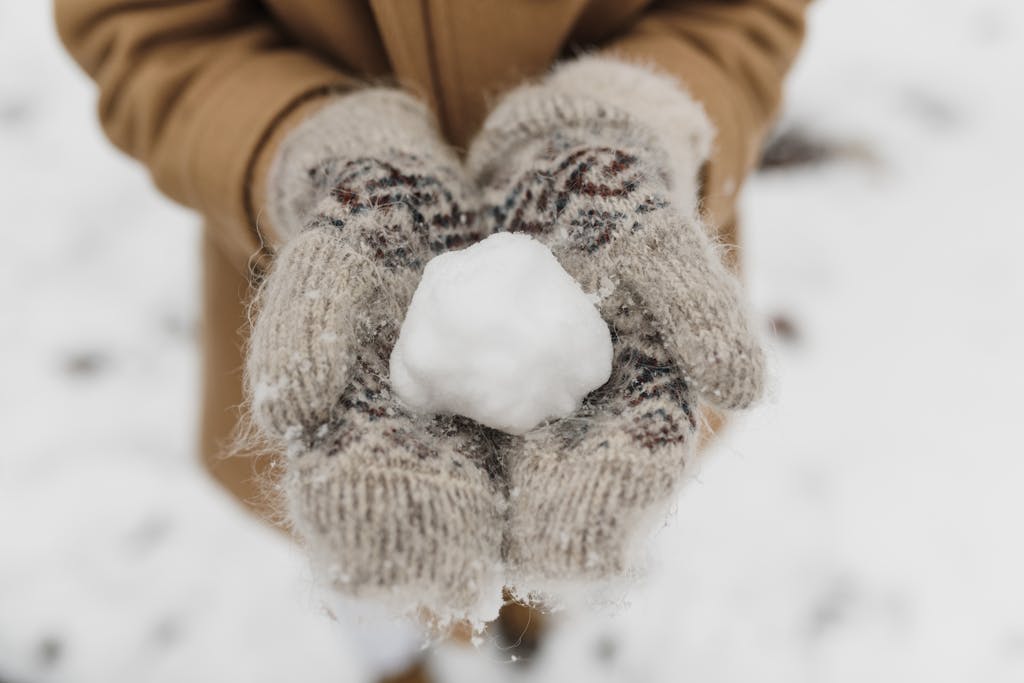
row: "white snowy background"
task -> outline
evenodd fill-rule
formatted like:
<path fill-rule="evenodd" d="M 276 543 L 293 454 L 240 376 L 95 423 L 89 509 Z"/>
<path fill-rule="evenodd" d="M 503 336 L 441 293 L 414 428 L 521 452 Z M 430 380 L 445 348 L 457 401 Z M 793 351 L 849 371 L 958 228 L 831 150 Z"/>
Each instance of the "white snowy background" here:
<path fill-rule="evenodd" d="M 812 13 L 810 40 L 792 79 L 782 127 L 819 161 L 767 169 L 752 180 L 744 197 L 749 283 L 765 328 L 774 319 L 775 385 L 768 405 L 727 432 L 682 495 L 673 521 L 658 536 L 658 567 L 620 615 L 565 614 L 529 665 L 514 664 L 492 638 L 477 650 L 449 645 L 432 654 L 430 665 L 439 681 L 1024 682 L 1024 458 L 1021 387 L 1024 376 L 1024 175 L 1024 4 L 1017 0 L 822 0 Z M 365 681 L 360 649 L 320 609 L 299 552 L 238 509 L 203 475 L 194 458 L 197 376 L 197 226 L 194 217 L 156 195 L 142 169 L 106 144 L 94 120 L 94 88 L 62 52 L 52 29 L 49 2 L 0 0 L 0 399 L 0 679 L 1 683 L 191 681 Z"/>

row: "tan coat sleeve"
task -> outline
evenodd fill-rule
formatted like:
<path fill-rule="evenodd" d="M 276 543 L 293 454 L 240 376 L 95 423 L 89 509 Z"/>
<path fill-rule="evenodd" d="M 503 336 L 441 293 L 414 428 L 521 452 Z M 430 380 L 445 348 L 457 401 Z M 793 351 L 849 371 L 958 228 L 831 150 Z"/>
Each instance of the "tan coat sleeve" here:
<path fill-rule="evenodd" d="M 243 262 L 258 249 L 251 198 L 247 196 L 259 151 L 280 125 L 318 96 L 352 84 L 347 75 L 287 41 L 257 0 L 54 0 L 59 34 L 74 58 L 99 85 L 99 115 L 106 133 L 119 148 L 147 165 L 158 187 L 173 199 L 202 213 L 219 232 L 214 237 L 229 254 Z"/>
<path fill-rule="evenodd" d="M 736 239 L 729 232 L 735 221 L 735 197 L 741 183 L 759 155 L 764 136 L 780 102 L 783 79 L 796 55 L 804 35 L 804 16 L 809 0 L 671 0 L 657 3 L 624 34 L 607 43 L 607 50 L 626 58 L 651 64 L 678 77 L 704 106 L 717 131 L 712 157 L 704 172 L 702 199 L 713 221 L 723 227 L 727 242 Z"/>

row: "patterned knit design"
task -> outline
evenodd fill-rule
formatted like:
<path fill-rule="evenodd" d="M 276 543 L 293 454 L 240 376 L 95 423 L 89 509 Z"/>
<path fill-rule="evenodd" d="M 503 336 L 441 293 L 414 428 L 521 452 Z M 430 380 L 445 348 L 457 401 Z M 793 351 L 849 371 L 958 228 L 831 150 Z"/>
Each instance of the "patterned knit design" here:
<path fill-rule="evenodd" d="M 693 452 L 698 427 L 694 398 L 675 366 L 667 358 L 659 338 L 651 333 L 652 326 L 637 309 L 622 309 L 613 328 L 615 347 L 613 376 L 608 383 L 588 397 L 578 414 L 527 435 L 523 449 L 508 461 L 511 491 L 510 524 L 506 553 L 512 579 L 518 588 L 541 586 L 552 581 L 586 578 L 600 579 L 630 573 L 641 563 L 634 548 L 647 530 L 645 524 L 659 521 L 650 512 L 669 501 Z"/>
<path fill-rule="evenodd" d="M 620 103 L 584 95 L 588 84 L 556 72 L 546 83 L 514 90 L 493 112 L 469 155 L 470 170 L 484 190 L 485 219 L 493 230 L 525 231 L 545 242 L 585 290 L 602 294 L 601 309 L 613 332 L 615 354 L 613 379 L 589 397 L 579 414 L 527 435 L 523 449 L 510 454 L 507 463 L 511 498 L 505 555 L 515 581 L 528 585 L 581 577 L 604 578 L 629 572 L 636 563 L 631 551 L 645 524 L 658 519 L 650 513 L 670 501 L 696 446 L 698 397 L 722 408 L 745 408 L 762 392 L 763 356 L 740 305 L 740 290 L 696 216 L 681 211 L 673 197 L 682 163 L 679 151 L 667 152 L 657 129 L 644 124 L 644 98 Z M 660 77 L 650 82 L 659 102 L 677 101 L 681 125 L 699 109 L 681 89 L 665 94 L 666 83 Z M 695 156 L 709 144 L 695 133 L 691 150 Z M 649 71 L 629 66 L 639 81 L 651 78 Z"/>
<path fill-rule="evenodd" d="M 462 168 L 442 142 L 421 105 L 407 96 L 388 91 L 366 91 L 340 99 L 300 126 L 284 144 L 269 194 L 278 234 L 292 235 L 280 250 L 259 296 L 248 356 L 246 378 L 252 416 L 260 430 L 289 454 L 284 487 L 291 522 L 306 544 L 320 574 L 335 587 L 350 594 L 383 598 L 404 609 L 426 606 L 440 617 L 456 617 L 472 609 L 484 591 L 496 590 L 505 503 L 493 435 L 466 420 L 415 418 L 396 404 L 387 381 L 389 355 L 423 266 L 433 255 L 480 238 Z M 304 221 L 304 230 L 294 230 L 295 221 Z"/>

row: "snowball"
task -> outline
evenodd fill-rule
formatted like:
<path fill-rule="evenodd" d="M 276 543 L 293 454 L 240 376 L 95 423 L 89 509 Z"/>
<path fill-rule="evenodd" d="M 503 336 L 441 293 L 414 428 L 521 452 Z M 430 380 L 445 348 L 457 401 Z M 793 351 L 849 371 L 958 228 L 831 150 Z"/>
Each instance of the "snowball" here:
<path fill-rule="evenodd" d="M 498 233 L 466 249 L 437 256 L 428 263 L 414 295 L 390 360 L 391 383 L 399 400 L 417 412 L 459 414 L 508 433 L 523 434 L 548 419 L 564 417 L 576 411 L 585 395 L 605 383 L 611 374 L 612 344 L 608 327 L 599 314 L 594 301 L 564 269 L 546 246 L 524 234 Z"/>

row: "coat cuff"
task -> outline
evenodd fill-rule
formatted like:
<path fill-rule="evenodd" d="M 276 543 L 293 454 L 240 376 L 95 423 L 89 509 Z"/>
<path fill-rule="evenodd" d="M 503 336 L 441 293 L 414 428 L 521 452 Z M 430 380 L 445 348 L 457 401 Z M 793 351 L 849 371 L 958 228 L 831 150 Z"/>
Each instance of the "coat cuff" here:
<path fill-rule="evenodd" d="M 186 167 L 179 176 L 188 180 L 186 191 L 189 204 L 199 210 L 215 228 L 215 233 L 227 255 L 242 268 L 261 249 L 262 240 L 256 228 L 258 219 L 250 192 L 256 161 L 275 129 L 285 124 L 293 113 L 308 101 L 352 86 L 352 80 L 337 70 L 307 54 L 296 53 L 270 53 L 251 58 L 233 69 L 229 79 L 210 89 L 194 119 L 186 139 Z"/>

